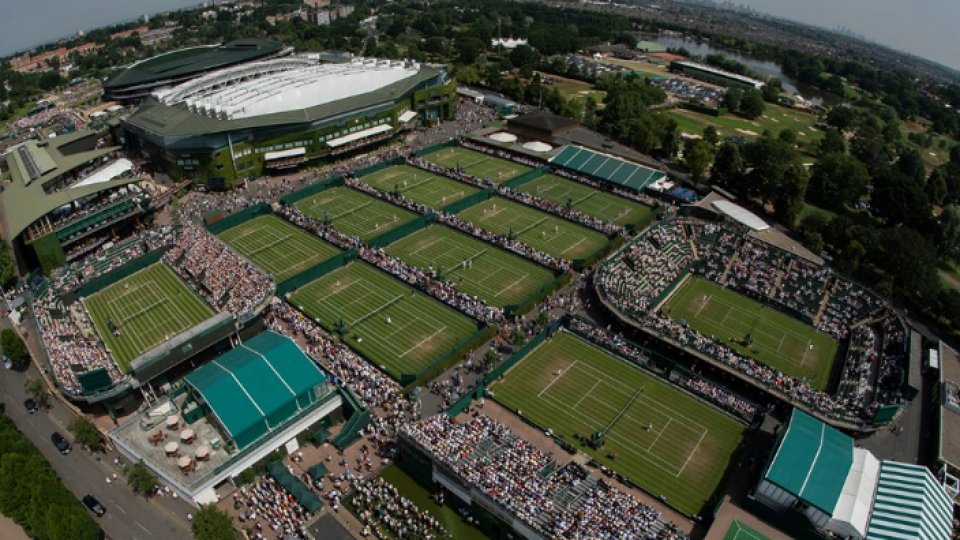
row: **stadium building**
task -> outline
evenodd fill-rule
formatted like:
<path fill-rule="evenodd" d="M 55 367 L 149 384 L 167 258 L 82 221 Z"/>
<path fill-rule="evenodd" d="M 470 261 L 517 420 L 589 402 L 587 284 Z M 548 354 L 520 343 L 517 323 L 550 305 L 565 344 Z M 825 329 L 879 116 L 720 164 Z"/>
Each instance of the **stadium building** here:
<path fill-rule="evenodd" d="M 762 81 L 700 63 L 682 60 L 670 62 L 670 71 L 676 73 L 707 82 L 730 88 L 738 88 L 744 90 L 761 90 L 766 84 Z"/>
<path fill-rule="evenodd" d="M 40 267 L 47 272 L 103 246 L 136 222 L 149 210 L 150 198 L 142 188 L 142 179 L 134 169 L 133 163 L 119 154 L 120 148 L 99 145 L 97 134 L 92 131 L 80 131 L 48 139 L 30 140 L 9 150 L 4 156 L 5 166 L 9 171 L 10 181 L 5 182 L 1 196 L 5 235 L 11 242 L 19 266 L 25 271 Z"/>
<path fill-rule="evenodd" d="M 320 368 L 290 339 L 270 331 L 265 331 L 243 342 L 186 375 L 179 386 L 161 399 L 151 403 L 132 419 L 114 429 L 109 436 L 121 453 L 135 462 L 142 462 L 184 498 L 195 504 L 215 503 L 219 499 L 218 488 L 279 448 L 291 453 L 313 436 L 324 440 L 329 426 L 341 417 L 345 401 L 358 415 L 356 398 L 342 392 Z"/>
<path fill-rule="evenodd" d="M 324 64 L 313 58 L 293 57 L 250 63 L 219 70 L 178 86 L 160 91 L 137 112 L 123 121 L 122 137 L 127 148 L 150 159 L 156 168 L 176 178 L 191 178 L 213 189 L 227 189 L 239 180 L 259 177 L 266 172 L 291 168 L 316 159 L 339 156 L 388 139 L 406 129 L 438 120 L 454 118 L 455 83 L 448 79 L 444 69 L 411 62 L 355 58 L 346 63 Z"/>
<path fill-rule="evenodd" d="M 799 512 L 826 536 L 855 539 L 898 540 L 949 540 L 952 531 L 953 505 L 944 487 L 926 467 L 878 459 L 868 450 L 855 447 L 852 438 L 795 408 L 788 425 L 781 435 L 775 450 L 753 495 L 758 501 L 783 514 Z"/>
<path fill-rule="evenodd" d="M 263 60 L 288 52 L 277 42 L 261 39 L 250 38 L 232 41 L 221 45 L 212 45 L 193 47 L 168 52 L 132 64 L 103 83 L 104 99 L 125 102 L 140 100 L 161 88 L 177 85 L 212 71 L 256 60 Z"/>

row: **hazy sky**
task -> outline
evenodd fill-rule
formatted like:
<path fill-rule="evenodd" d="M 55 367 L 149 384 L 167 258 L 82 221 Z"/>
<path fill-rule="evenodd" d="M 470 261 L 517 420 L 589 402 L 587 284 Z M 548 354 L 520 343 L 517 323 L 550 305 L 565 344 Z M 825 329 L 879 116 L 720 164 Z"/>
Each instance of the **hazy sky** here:
<path fill-rule="evenodd" d="M 868 38 L 896 49 L 912 53 L 960 70 L 960 0 L 733 0 L 733 2 L 770 14 L 831 29 L 841 26 L 848 28 Z"/>

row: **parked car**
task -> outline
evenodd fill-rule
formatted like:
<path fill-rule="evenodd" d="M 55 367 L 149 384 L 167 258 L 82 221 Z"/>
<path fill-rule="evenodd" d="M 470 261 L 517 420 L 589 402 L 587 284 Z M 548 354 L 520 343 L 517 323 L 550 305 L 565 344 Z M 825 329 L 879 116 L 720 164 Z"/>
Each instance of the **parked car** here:
<path fill-rule="evenodd" d="M 53 432 L 51 436 L 51 440 L 56 448 L 60 453 L 65 455 L 70 453 L 72 449 L 71 444 L 62 435 L 57 432 Z"/>
<path fill-rule="evenodd" d="M 99 517 L 104 515 L 106 511 L 105 507 L 94 497 L 92 495 L 86 494 L 82 499 L 83 504 L 93 513 Z"/>
<path fill-rule="evenodd" d="M 34 400 L 29 398 L 24 401 L 24 406 L 28 413 L 33 414 L 39 411 L 39 404 Z"/>

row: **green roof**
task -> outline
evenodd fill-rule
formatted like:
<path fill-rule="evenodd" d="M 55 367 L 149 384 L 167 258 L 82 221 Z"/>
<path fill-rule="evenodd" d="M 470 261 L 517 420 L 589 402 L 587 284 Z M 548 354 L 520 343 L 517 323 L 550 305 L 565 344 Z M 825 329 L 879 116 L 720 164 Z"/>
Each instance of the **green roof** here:
<path fill-rule="evenodd" d="M 173 79 L 182 79 L 201 74 L 207 71 L 257 59 L 277 53 L 282 49 L 282 45 L 274 41 L 256 38 L 246 38 L 232 41 L 222 45 L 211 45 L 185 48 L 158 55 L 132 64 L 103 83 L 104 90 L 109 90 Z"/>
<path fill-rule="evenodd" d="M 81 168 L 94 160 L 116 151 L 120 147 L 108 147 L 66 154 L 60 149 L 95 133 L 91 131 L 78 131 L 42 141 L 29 140 L 23 144 L 23 154 L 16 147 L 6 156 L 13 182 L 6 184 L 0 196 L 8 238 L 15 238 L 34 222 L 53 210 L 89 195 L 137 181 L 138 177 L 124 176 L 109 181 L 68 188 L 48 194 L 43 189 L 43 185 L 75 169 Z M 29 155 L 36 167 L 30 165 L 24 158 L 24 153 Z"/>
<path fill-rule="evenodd" d="M 551 164 L 579 172 L 598 179 L 637 191 L 641 191 L 649 185 L 667 176 L 664 172 L 582 147 L 570 145 L 566 147 L 550 160 Z"/>
<path fill-rule="evenodd" d="M 951 537 L 952 527 L 953 505 L 944 488 L 925 467 L 910 464 L 884 461 L 881 466 L 878 484 L 866 537 L 871 540 L 946 540 Z"/>
<path fill-rule="evenodd" d="M 326 380 L 324 373 L 299 348 L 292 340 L 267 330 L 190 373 L 186 378 L 187 383 L 201 395 L 241 451 L 264 435 L 282 427 L 290 418 L 317 401 L 316 387 Z"/>
<path fill-rule="evenodd" d="M 852 438 L 801 411 L 794 409 L 788 428 L 765 475 L 765 479 L 809 504 L 828 514 L 832 515 L 853 462 L 853 442 Z"/>
<path fill-rule="evenodd" d="M 217 119 L 190 111 L 185 104 L 166 105 L 155 101 L 148 101 L 135 113 L 125 120 L 127 124 L 161 136 L 194 136 L 228 132 L 243 129 L 293 124 L 306 124 L 337 115 L 394 101 L 404 96 L 421 84 L 437 76 L 441 72 L 435 68 L 422 65 L 420 71 L 415 75 L 373 91 L 303 109 L 297 109 L 271 114 L 226 120 Z"/>

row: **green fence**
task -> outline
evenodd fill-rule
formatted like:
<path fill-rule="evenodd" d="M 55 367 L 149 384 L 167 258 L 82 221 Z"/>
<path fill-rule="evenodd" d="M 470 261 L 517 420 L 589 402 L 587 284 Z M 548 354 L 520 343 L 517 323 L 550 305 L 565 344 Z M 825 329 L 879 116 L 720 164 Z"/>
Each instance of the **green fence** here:
<path fill-rule="evenodd" d="M 525 313 L 551 293 L 561 288 L 569 281 L 571 276 L 568 271 L 564 270 L 554 278 L 551 282 L 547 283 L 521 303 L 508 305 L 504 307 L 505 314 L 509 316 Z"/>
<path fill-rule="evenodd" d="M 414 153 L 415 156 L 420 157 L 427 155 L 441 149 L 457 146 L 459 146 L 456 140 L 451 139 L 451 140 L 441 143 L 430 146 L 420 150 Z"/>
<path fill-rule="evenodd" d="M 345 265 L 358 257 L 356 250 L 348 250 L 338 254 L 333 257 L 315 265 L 285 280 L 277 285 L 277 295 L 284 298 L 287 294 L 296 290 L 332 271 Z"/>
<path fill-rule="evenodd" d="M 370 423 L 370 414 L 350 388 L 343 387 L 341 393 L 344 399 L 344 406 L 353 409 L 352 413 L 336 436 L 331 439 L 331 443 L 338 449 L 346 448 L 360 437 L 360 432 Z"/>
<path fill-rule="evenodd" d="M 430 213 L 419 216 L 410 222 L 393 229 L 387 231 L 373 238 L 367 242 L 369 246 L 377 248 L 386 246 L 404 237 L 428 226 L 432 223 L 436 221 L 434 214 Z"/>
<path fill-rule="evenodd" d="M 508 181 L 504 185 L 510 188 L 515 189 L 544 175 L 545 174 L 549 173 L 549 167 L 543 166 L 527 172 Z"/>
<path fill-rule="evenodd" d="M 340 177 L 330 177 L 316 183 L 284 196 L 279 199 L 285 205 L 290 206 L 303 199 L 307 198 L 332 187 L 340 186 L 344 185 L 344 180 Z"/>
<path fill-rule="evenodd" d="M 448 352 L 434 360 L 415 374 L 402 374 L 400 378 L 400 384 L 404 386 L 406 392 L 422 385 L 439 375 L 444 371 L 461 360 L 466 354 L 484 342 L 492 338 L 496 331 L 494 327 L 483 325 L 478 325 L 478 330 L 455 344 Z"/>
<path fill-rule="evenodd" d="M 218 220 L 212 223 L 208 223 L 206 227 L 210 233 L 216 235 L 259 216 L 271 213 L 271 209 L 269 204 L 264 202 L 247 208 Z"/>
<path fill-rule="evenodd" d="M 373 165 L 353 172 L 353 176 L 356 178 L 360 178 L 374 173 L 380 170 L 393 166 L 405 164 L 405 160 L 399 157 L 390 160 L 378 163 Z"/>
<path fill-rule="evenodd" d="M 444 207 L 440 211 L 451 214 L 455 214 L 484 201 L 496 195 L 496 190 L 493 188 L 487 188 L 467 196 Z"/>
<path fill-rule="evenodd" d="M 134 259 L 121 267 L 100 276 L 86 283 L 75 291 L 76 296 L 68 301 L 66 297 L 63 299 L 65 304 L 69 304 L 78 297 L 87 297 L 118 281 L 123 279 L 147 267 L 160 261 L 166 250 L 161 248 L 148 253 L 138 258 Z"/>

